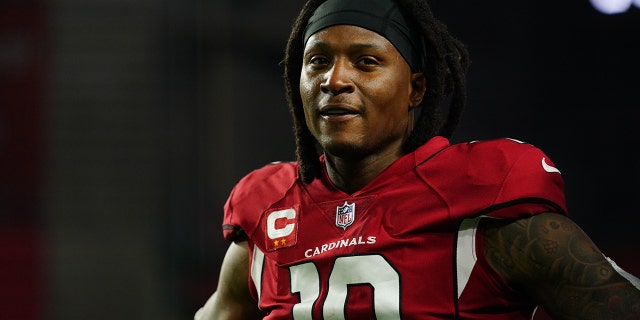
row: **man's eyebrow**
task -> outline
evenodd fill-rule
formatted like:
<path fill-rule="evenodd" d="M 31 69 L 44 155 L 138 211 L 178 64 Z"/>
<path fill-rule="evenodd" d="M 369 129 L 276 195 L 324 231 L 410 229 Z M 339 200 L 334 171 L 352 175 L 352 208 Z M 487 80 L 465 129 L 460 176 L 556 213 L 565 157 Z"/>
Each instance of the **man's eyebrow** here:
<path fill-rule="evenodd" d="M 316 41 L 309 41 L 305 47 L 305 52 L 307 48 L 319 48 L 321 49 L 330 48 L 330 46 L 327 42 L 319 40 L 314 40 Z"/>
<path fill-rule="evenodd" d="M 385 50 L 386 48 L 377 44 L 369 42 L 363 42 L 361 43 L 354 43 L 349 45 L 349 49 L 353 50 L 364 49 L 370 49 Z"/>

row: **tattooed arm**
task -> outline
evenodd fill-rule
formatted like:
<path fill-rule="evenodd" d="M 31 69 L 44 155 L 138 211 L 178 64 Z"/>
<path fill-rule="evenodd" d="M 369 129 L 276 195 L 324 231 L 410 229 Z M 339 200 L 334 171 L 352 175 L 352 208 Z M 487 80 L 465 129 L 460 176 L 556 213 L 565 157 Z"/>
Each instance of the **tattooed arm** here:
<path fill-rule="evenodd" d="M 614 268 L 584 232 L 566 216 L 553 213 L 543 213 L 532 217 L 508 221 L 488 219 L 484 222 L 485 254 L 491 266 L 512 286 L 521 289 L 535 300 L 554 319 L 640 319 L 640 290 Z"/>

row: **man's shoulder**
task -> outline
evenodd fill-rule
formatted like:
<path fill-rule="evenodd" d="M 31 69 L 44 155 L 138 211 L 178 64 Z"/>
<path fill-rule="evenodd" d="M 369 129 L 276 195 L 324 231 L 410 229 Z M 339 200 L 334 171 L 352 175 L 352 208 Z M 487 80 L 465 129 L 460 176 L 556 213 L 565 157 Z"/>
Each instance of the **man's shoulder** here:
<path fill-rule="evenodd" d="M 225 205 L 225 213 L 223 225 L 224 234 L 227 240 L 234 240 L 242 237 L 242 233 L 251 234 L 257 228 L 262 212 L 278 201 L 284 198 L 289 190 L 294 186 L 297 180 L 297 163 L 291 162 L 273 162 L 251 172 L 244 176 L 234 187 L 229 196 Z"/>
<path fill-rule="evenodd" d="M 254 170 L 243 177 L 236 185 L 233 191 L 232 198 L 236 201 L 242 201 L 245 199 L 250 198 L 254 201 L 261 198 L 272 198 L 281 196 L 294 185 L 298 178 L 298 166 L 297 162 L 272 162 L 258 169 Z"/>
<path fill-rule="evenodd" d="M 449 149 L 464 153 L 499 153 L 516 154 L 537 148 L 535 146 L 527 142 L 511 138 L 494 138 L 496 139 L 476 140 L 455 144 Z"/>
<path fill-rule="evenodd" d="M 486 140 L 477 140 L 453 144 L 441 150 L 418 166 L 418 171 L 428 177 L 441 177 L 444 183 L 450 184 L 454 177 L 465 178 L 459 181 L 467 181 L 471 178 L 483 180 L 493 180 L 496 184 L 503 180 L 505 176 L 521 158 L 537 148 L 529 143 L 510 138 L 498 138 Z"/>
<path fill-rule="evenodd" d="M 560 172 L 542 150 L 529 143 L 509 138 L 496 139 L 458 143 L 442 150 L 419 166 L 417 172 L 451 207 L 467 206 L 457 211 L 479 212 L 489 210 L 497 205 L 508 206 L 522 201 L 552 203 L 553 207 L 545 210 L 564 212 L 564 185 Z"/>
<path fill-rule="evenodd" d="M 240 181 L 242 183 L 259 183 L 271 181 L 272 182 L 278 180 L 293 180 L 297 179 L 297 172 L 298 166 L 297 162 L 284 162 L 279 161 L 275 162 L 272 162 L 260 168 L 254 170 L 249 173 L 243 177 Z"/>
<path fill-rule="evenodd" d="M 505 168 L 517 161 L 524 155 L 531 152 L 542 152 L 538 148 L 529 143 L 511 138 L 495 138 L 497 139 L 477 140 L 453 144 L 449 147 L 444 149 L 434 156 L 434 162 L 443 162 L 448 164 L 457 163 L 462 163 L 473 166 L 489 166 L 496 165 L 499 167 Z"/>
<path fill-rule="evenodd" d="M 454 163 L 465 163 L 471 165 L 479 165 L 486 161 L 489 164 L 498 162 L 504 164 L 504 161 L 513 161 L 529 151 L 540 149 L 529 143 L 511 138 L 499 138 L 461 142 L 450 144 L 448 140 L 438 137 L 431 140 L 416 151 L 416 161 L 418 166 L 429 166 L 438 163 L 448 166 Z"/>

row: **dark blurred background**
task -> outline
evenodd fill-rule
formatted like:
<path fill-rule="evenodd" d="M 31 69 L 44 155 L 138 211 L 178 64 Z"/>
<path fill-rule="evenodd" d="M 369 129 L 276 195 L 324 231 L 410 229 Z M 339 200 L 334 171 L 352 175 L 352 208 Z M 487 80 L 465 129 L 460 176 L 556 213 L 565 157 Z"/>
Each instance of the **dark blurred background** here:
<path fill-rule="evenodd" d="M 280 63 L 291 23 L 302 4 L 302 0 L 139 0 L 56 0 L 1 0 L 0 5 L 0 319 L 189 319 L 215 289 L 219 267 L 227 245 L 221 234 L 222 205 L 235 182 L 246 173 L 274 160 L 294 160 L 290 120 L 285 103 Z M 630 272 L 640 275 L 640 242 L 637 230 L 640 165 L 637 148 L 640 142 L 640 2 L 612 16 L 598 12 L 589 1 L 505 1 L 433 0 L 432 9 L 469 48 L 472 59 L 469 87 L 469 107 L 453 142 L 506 136 L 526 141 L 543 149 L 563 173 L 571 215 L 605 252 Z"/>

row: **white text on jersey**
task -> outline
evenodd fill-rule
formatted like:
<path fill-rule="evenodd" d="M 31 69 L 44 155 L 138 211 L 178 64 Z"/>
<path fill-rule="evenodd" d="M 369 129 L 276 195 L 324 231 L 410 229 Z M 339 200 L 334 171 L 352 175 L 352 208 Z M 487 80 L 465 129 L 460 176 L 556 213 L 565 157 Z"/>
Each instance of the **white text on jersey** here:
<path fill-rule="evenodd" d="M 372 244 L 376 243 L 376 236 L 368 236 L 364 237 L 362 236 L 346 239 L 344 239 L 322 245 L 318 247 L 313 248 L 305 250 L 305 257 L 309 258 L 314 256 L 334 249 L 352 246 L 359 245 Z"/>

